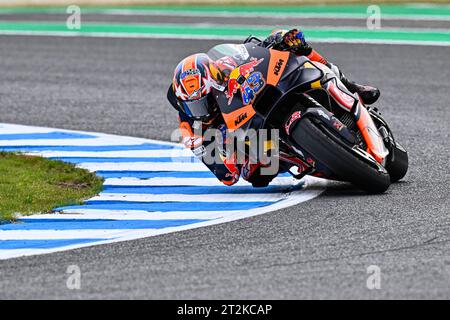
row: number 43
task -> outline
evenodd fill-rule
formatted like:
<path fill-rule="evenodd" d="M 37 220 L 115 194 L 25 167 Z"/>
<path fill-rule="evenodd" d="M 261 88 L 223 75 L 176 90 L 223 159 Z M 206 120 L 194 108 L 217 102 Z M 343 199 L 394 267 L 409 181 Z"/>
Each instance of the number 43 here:
<path fill-rule="evenodd" d="M 243 84 L 241 92 L 242 92 L 242 100 L 245 106 L 249 104 L 255 99 L 255 95 L 264 87 L 265 83 L 263 79 L 262 74 L 259 72 L 255 72 L 250 75 L 247 79 L 245 83 Z"/>

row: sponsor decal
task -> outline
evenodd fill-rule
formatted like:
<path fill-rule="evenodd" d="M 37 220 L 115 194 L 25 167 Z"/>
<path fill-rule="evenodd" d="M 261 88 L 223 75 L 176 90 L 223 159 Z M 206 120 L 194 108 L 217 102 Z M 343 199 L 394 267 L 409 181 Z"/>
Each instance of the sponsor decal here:
<path fill-rule="evenodd" d="M 301 112 L 299 111 L 295 111 L 291 116 L 289 120 L 285 125 L 285 130 L 288 135 L 290 134 L 290 128 L 293 123 L 297 120 L 301 118 Z"/>
<path fill-rule="evenodd" d="M 230 74 L 229 79 L 227 85 L 227 90 L 226 97 L 229 99 L 227 104 L 231 104 L 231 100 L 232 100 L 237 91 L 241 86 L 247 79 L 254 70 L 254 68 L 260 64 L 264 59 L 264 58 L 259 59 L 259 60 L 255 58 L 251 58 L 250 62 L 244 64 L 239 66 L 233 70 Z M 260 78 L 262 78 L 260 73 Z"/>
<path fill-rule="evenodd" d="M 283 61 L 285 60 L 280 58 L 275 65 L 273 70 L 274 74 L 278 76 L 281 69 L 285 61 Z"/>
<path fill-rule="evenodd" d="M 259 72 L 255 72 L 248 76 L 246 83 L 245 81 L 243 85 L 242 84 L 241 91 L 243 104 L 246 105 L 250 104 L 255 100 L 257 93 L 258 93 L 264 88 L 265 84 L 265 82 L 261 73 Z"/>
<path fill-rule="evenodd" d="M 237 126 L 248 117 L 247 114 L 248 113 L 243 113 L 239 115 L 235 121 L 235 126 Z"/>

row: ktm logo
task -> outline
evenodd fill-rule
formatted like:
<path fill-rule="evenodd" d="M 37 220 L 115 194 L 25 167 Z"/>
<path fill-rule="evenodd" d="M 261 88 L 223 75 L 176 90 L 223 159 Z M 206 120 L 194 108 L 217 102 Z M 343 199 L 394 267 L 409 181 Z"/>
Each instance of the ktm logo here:
<path fill-rule="evenodd" d="M 284 61 L 283 59 L 279 59 L 275 66 L 273 70 L 274 74 L 278 76 L 280 71 L 281 71 L 281 69 L 283 65 Z"/>
<path fill-rule="evenodd" d="M 247 118 L 247 113 L 243 113 L 242 115 L 241 113 L 235 121 L 235 126 L 239 125 L 241 122 Z"/>

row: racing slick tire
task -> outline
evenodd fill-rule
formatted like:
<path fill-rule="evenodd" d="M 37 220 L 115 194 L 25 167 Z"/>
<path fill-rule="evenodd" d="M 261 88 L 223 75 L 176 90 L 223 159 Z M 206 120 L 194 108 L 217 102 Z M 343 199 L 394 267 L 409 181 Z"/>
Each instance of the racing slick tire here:
<path fill-rule="evenodd" d="M 391 182 L 396 182 L 402 179 L 406 174 L 408 170 L 409 163 L 408 154 L 407 152 L 400 144 L 396 142 L 396 146 L 392 148 L 392 153 L 389 159 L 386 164 L 386 168 L 391 178 Z"/>
<path fill-rule="evenodd" d="M 307 118 L 302 118 L 297 124 L 291 134 L 292 139 L 303 149 L 327 167 L 339 178 L 344 181 L 348 181 L 369 193 L 375 194 L 385 192 L 389 187 L 391 183 L 389 174 L 386 170 L 382 171 L 369 164 L 364 160 L 359 158 L 356 154 L 342 146 L 332 137 L 330 133 L 320 127 Z"/>

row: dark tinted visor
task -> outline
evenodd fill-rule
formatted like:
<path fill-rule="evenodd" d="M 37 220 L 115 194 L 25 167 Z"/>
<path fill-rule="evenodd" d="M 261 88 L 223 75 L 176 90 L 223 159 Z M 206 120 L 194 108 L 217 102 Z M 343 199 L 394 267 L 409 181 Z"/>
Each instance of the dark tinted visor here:
<path fill-rule="evenodd" d="M 208 96 L 205 96 L 197 100 L 184 101 L 180 101 L 180 106 L 183 112 L 190 117 L 196 119 L 201 120 L 210 116 L 209 112 L 208 103 Z"/>

